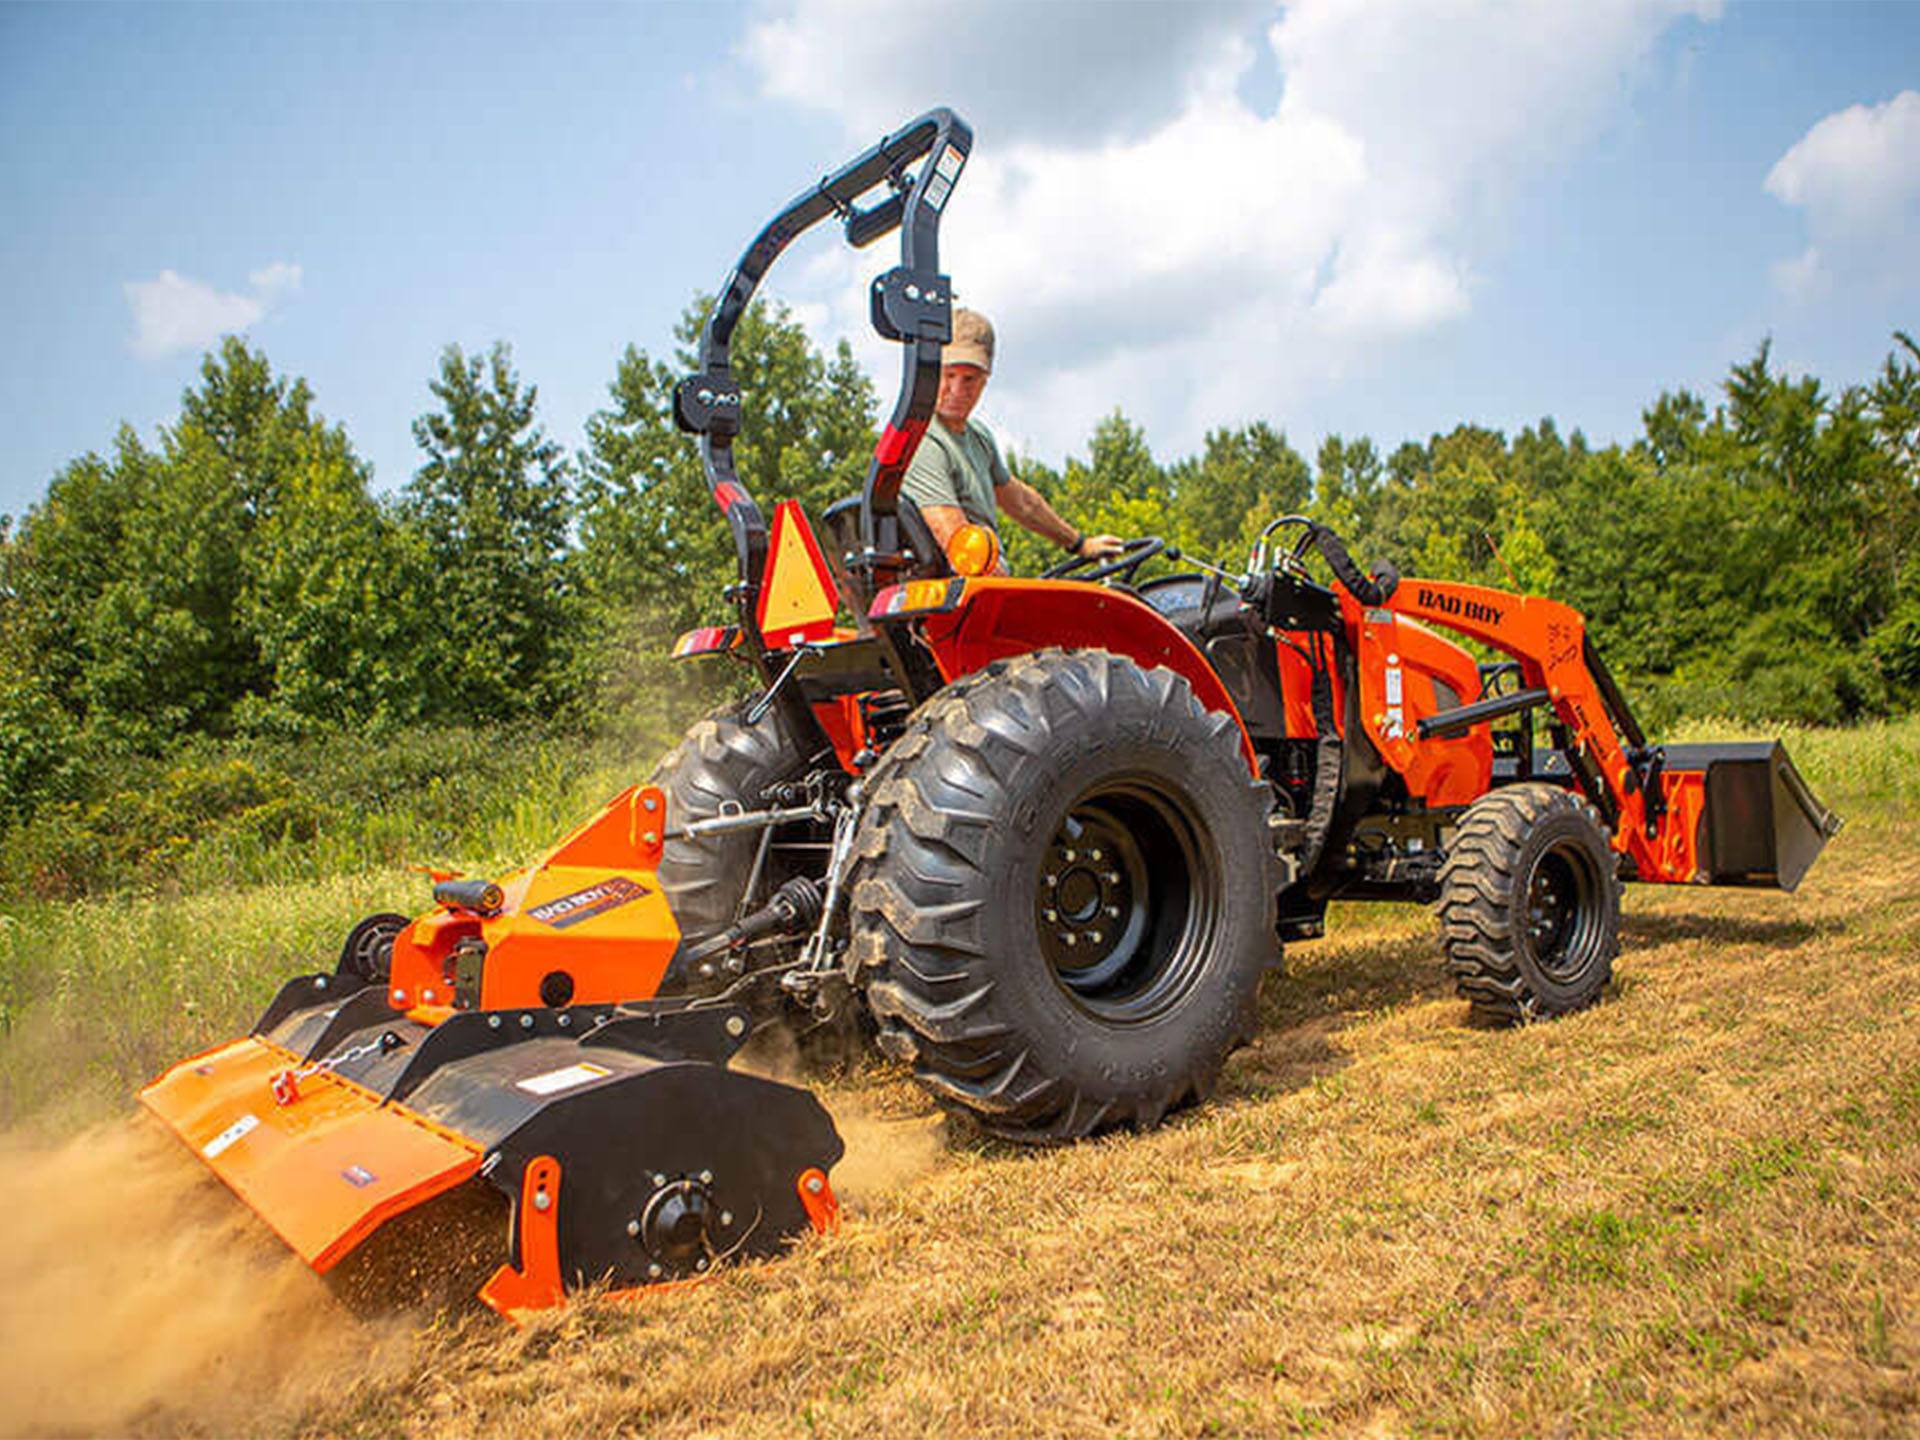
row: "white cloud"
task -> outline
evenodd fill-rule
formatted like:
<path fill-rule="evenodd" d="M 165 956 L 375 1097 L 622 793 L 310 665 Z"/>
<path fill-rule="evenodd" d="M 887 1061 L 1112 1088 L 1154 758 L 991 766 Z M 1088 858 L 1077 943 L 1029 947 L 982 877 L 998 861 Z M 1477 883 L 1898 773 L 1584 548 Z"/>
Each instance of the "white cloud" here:
<path fill-rule="evenodd" d="M 872 140 L 936 103 L 953 105 L 971 119 L 991 126 L 995 143 L 1040 138 L 1069 141 L 1148 129 L 1178 110 L 1186 74 L 1207 59 L 1221 41 L 1270 8 L 1259 0 L 1185 0 L 1181 3 L 1116 3 L 1112 0 L 1057 0 L 1015 7 L 976 0 L 918 0 L 910 5 L 856 0 L 787 0 L 766 8 L 744 38 L 743 49 L 768 96 L 831 111 Z"/>
<path fill-rule="evenodd" d="M 1473 0 L 1414 5 L 1299 0 L 1287 6 L 872 6 L 849 0 L 788 0 L 750 26 L 743 48 L 767 95 L 832 113 L 857 145 L 936 101 L 955 103 L 981 139 L 942 232 L 942 257 L 962 298 L 993 316 L 1003 345 L 989 411 L 1016 441 L 1051 457 L 1082 444 L 1093 422 L 1120 404 L 1164 451 L 1192 448 L 1206 428 L 1259 416 L 1294 419 L 1339 375 L 1392 362 L 1393 347 L 1471 311 L 1477 259 L 1493 242 L 1501 209 L 1532 174 L 1559 161 L 1618 109 L 1654 41 L 1678 16 L 1714 17 L 1718 0 L 1596 0 L 1576 6 Z M 800 268 L 798 295 L 830 305 L 832 335 L 848 334 L 887 382 L 899 364 L 894 348 L 866 338 L 864 286 L 876 259 L 839 248 Z M 1264 66 L 1278 73 L 1277 99 L 1261 100 Z"/>
<path fill-rule="evenodd" d="M 1789 295 L 1804 299 L 1823 294 L 1842 278 L 1876 285 L 1920 277 L 1920 133 L 1920 92 L 1908 90 L 1879 105 L 1854 105 L 1822 118 L 1778 160 L 1766 178 L 1765 189 L 1777 199 L 1804 212 L 1811 243 L 1800 255 L 1773 266 L 1774 282 Z"/>
<path fill-rule="evenodd" d="M 264 301 L 268 302 L 298 290 L 302 277 L 302 267 L 295 263 L 276 261 L 250 272 L 248 279 L 256 294 Z"/>
<path fill-rule="evenodd" d="M 179 351 L 203 347 L 222 335 L 247 330 L 300 286 L 301 266 L 277 260 L 249 274 L 250 293 L 227 293 L 167 268 L 152 280 L 125 282 L 123 289 L 135 324 L 130 348 L 142 358 L 159 358 Z"/>
<path fill-rule="evenodd" d="M 1798 255 L 1775 262 L 1770 268 L 1770 275 L 1776 288 L 1794 300 L 1805 301 L 1819 298 L 1831 289 L 1831 279 L 1817 246 L 1809 246 Z"/>

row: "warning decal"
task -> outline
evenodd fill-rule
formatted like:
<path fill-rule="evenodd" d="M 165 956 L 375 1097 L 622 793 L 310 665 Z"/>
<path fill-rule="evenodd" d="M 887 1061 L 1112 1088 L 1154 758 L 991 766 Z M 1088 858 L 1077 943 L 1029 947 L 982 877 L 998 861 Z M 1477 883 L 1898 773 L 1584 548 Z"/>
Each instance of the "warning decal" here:
<path fill-rule="evenodd" d="M 524 912 L 531 918 L 555 928 L 565 928 L 582 922 L 652 893 L 649 888 L 622 876 L 617 876 L 533 907 Z"/>
<path fill-rule="evenodd" d="M 203 1156 L 209 1160 L 215 1159 L 257 1127 L 259 1123 L 258 1117 L 251 1113 L 246 1113 L 203 1147 Z"/>
<path fill-rule="evenodd" d="M 549 1095 L 613 1073 L 609 1068 L 589 1062 L 583 1062 L 518 1081 L 518 1088 L 537 1095 Z"/>

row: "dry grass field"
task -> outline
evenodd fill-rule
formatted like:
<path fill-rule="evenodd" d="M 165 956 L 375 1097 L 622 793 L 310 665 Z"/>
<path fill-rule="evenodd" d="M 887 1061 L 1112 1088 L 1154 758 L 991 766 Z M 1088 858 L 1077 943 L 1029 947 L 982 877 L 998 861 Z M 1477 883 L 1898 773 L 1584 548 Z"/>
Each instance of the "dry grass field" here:
<path fill-rule="evenodd" d="M 1263 1037 L 1233 1058 L 1216 1100 L 1155 1132 L 1033 1154 L 986 1143 L 939 1118 L 913 1085 L 878 1064 L 825 1082 L 851 1149 L 836 1178 L 850 1212 L 841 1231 L 788 1257 L 633 1301 L 591 1299 L 516 1331 L 481 1313 L 352 1319 L 269 1245 L 183 1153 L 112 1126 L 62 1150 L 14 1150 L 0 1201 L 13 1217 L 53 1207 L 88 1260 L 57 1266 L 45 1217 L 16 1224 L 0 1262 L 36 1281 L 0 1304 L 0 1376 L 27 1407 L 1 1429 L 345 1435 L 1532 1435 L 1915 1434 L 1920 1428 L 1920 823 L 1910 818 L 1920 726 L 1907 723 L 1854 769 L 1870 738 L 1795 740 L 1804 770 L 1850 821 L 1798 893 L 1632 890 L 1617 984 L 1602 1006 L 1568 1020 L 1514 1030 L 1474 1029 L 1444 980 L 1430 916 L 1412 910 L 1346 909 L 1326 941 L 1296 948 L 1265 990 Z M 123 1256 L 145 1257 L 130 1287 Z"/>

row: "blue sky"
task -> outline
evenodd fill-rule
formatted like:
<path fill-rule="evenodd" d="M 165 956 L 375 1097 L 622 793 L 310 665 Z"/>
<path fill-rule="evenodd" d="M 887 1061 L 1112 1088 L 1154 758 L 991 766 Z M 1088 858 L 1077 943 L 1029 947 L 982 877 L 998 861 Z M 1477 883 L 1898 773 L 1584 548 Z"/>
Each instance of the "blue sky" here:
<path fill-rule="evenodd" d="M 693 290 L 714 287 L 756 225 L 808 180 L 928 104 L 953 103 L 975 124 L 978 148 L 951 210 L 944 259 L 961 293 L 996 319 L 1004 358 L 982 410 L 1019 448 L 1059 461 L 1115 405 L 1143 422 L 1159 454 L 1187 453 L 1209 426 L 1267 418 L 1307 447 L 1332 430 L 1393 443 L 1468 419 L 1510 429 L 1548 414 L 1599 439 L 1629 437 L 1662 387 L 1708 388 L 1768 334 L 1782 362 L 1835 383 L 1869 377 L 1897 327 L 1920 330 L 1920 5 L 1618 3 L 1380 7 L 1316 0 L 1297 3 L 865 5 L 858 0 L 771 0 L 739 6 L 0 5 L 0 428 L 0 513 L 24 510 L 65 460 L 108 445 L 123 419 L 152 438 L 220 328 L 242 328 L 281 370 L 308 378 L 324 414 L 345 424 L 381 488 L 401 484 L 417 462 L 409 431 L 443 346 L 510 342 L 554 436 L 574 447 L 628 342 L 659 352 Z M 847 333 L 889 391 L 897 362 L 864 328 L 860 287 L 886 256 L 846 251 L 823 229 L 774 272 L 773 287 L 823 339 Z"/>

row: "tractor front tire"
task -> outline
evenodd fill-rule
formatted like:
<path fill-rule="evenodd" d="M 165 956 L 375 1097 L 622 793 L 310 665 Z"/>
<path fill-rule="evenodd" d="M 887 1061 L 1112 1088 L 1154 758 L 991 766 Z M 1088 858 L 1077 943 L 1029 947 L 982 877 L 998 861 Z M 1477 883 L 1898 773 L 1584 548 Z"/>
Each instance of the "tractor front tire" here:
<path fill-rule="evenodd" d="M 772 707 L 754 726 L 745 723 L 746 701 L 723 705 L 692 726 L 680 744 L 660 761 L 651 782 L 666 793 L 669 828 L 676 829 L 689 821 L 713 818 L 728 809 L 762 809 L 769 788 L 803 778 L 808 766 Z M 761 831 L 745 830 L 695 838 L 679 837 L 666 840 L 657 876 L 681 933 L 681 942 L 663 980 L 662 993 L 691 992 L 722 988 L 730 977 L 715 980 L 684 974 L 680 958 L 685 951 L 733 924 L 761 840 Z M 786 876 L 761 883 L 762 899 Z"/>
<path fill-rule="evenodd" d="M 852 877 L 852 960 L 885 1053 L 904 1062 L 943 1106 L 970 1114 L 988 1133 L 1023 1143 L 1057 1143 L 1118 1126 L 1148 1127 L 1209 1091 L 1229 1051 L 1251 1034 L 1260 976 L 1278 959 L 1274 936 L 1277 869 L 1268 838 L 1269 791 L 1251 775 L 1233 719 L 1204 709 L 1183 677 L 1098 650 L 1045 650 L 994 663 L 948 687 L 917 712 L 871 776 Z"/>
<path fill-rule="evenodd" d="M 1619 944 L 1621 889 L 1609 836 L 1592 806 L 1582 796 L 1546 783 L 1522 783 L 1495 790 L 1474 801 L 1464 813 L 1441 871 L 1440 915 L 1445 953 L 1458 990 L 1478 1018 L 1497 1024 L 1562 1016 L 1594 1004 L 1610 979 Z"/>

